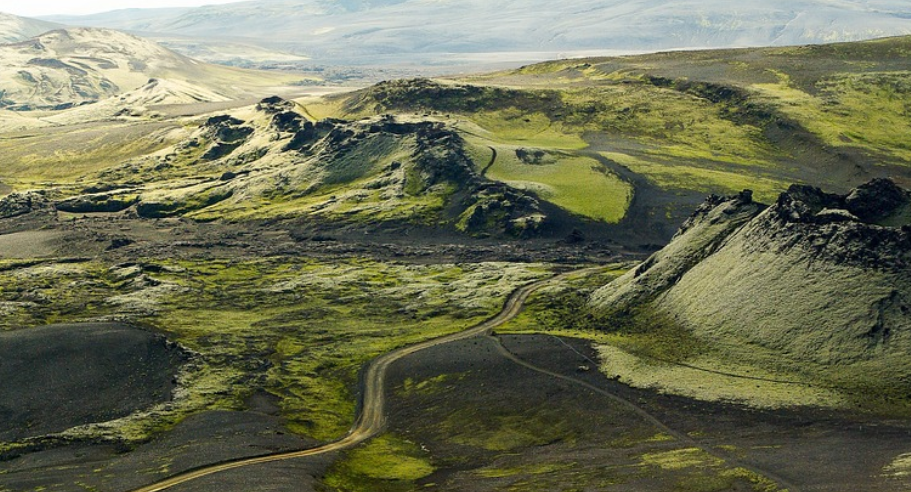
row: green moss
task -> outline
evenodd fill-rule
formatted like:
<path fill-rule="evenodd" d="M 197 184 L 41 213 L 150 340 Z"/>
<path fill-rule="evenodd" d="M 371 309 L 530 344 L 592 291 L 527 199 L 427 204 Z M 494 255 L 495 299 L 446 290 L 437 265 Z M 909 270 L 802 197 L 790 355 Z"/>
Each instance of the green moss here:
<path fill-rule="evenodd" d="M 528 409 L 520 413 L 503 410 L 480 413 L 473 409 L 459 409 L 451 413 L 445 422 L 441 423 L 441 431 L 455 443 L 479 448 L 490 451 L 504 452 L 542 445 L 557 441 L 572 441 L 576 438 L 575 431 L 565 419 L 565 415 L 556 410 L 543 407 Z"/>
<path fill-rule="evenodd" d="M 428 453 L 424 451 L 415 443 L 393 435 L 386 434 L 345 453 L 344 457 L 335 463 L 325 476 L 323 483 L 338 492 L 397 491 L 413 490 L 417 487 L 415 482 L 432 474 L 435 470 Z"/>
<path fill-rule="evenodd" d="M 581 131 L 565 127 L 561 122 L 553 120 L 543 113 L 530 113 L 514 108 L 497 111 L 483 111 L 467 116 L 478 128 L 463 124 L 465 131 L 478 134 L 496 143 L 521 146 L 525 145 L 539 147 L 568 150 L 586 148 L 587 144 L 581 137 Z"/>
<path fill-rule="evenodd" d="M 72 263 L 5 261 L 0 264 L 0 309 L 4 310 L 1 327 L 6 329 L 82 320 L 116 313 L 119 319 L 154 326 L 198 355 L 180 376 L 180 391 L 168 411 L 155 410 L 113 423 L 87 428 L 73 434 L 73 438 L 107 438 L 136 441 L 168 429 L 188 415 L 208 409 L 241 409 L 250 392 L 265 390 L 279 397 L 283 416 L 292 431 L 329 441 L 343 435 L 353 422 L 358 370 L 370 359 L 395 348 L 464 329 L 499 310 L 504 299 L 516 286 L 547 275 L 543 266 L 490 263 L 463 265 L 406 265 L 354 259 L 331 262 L 283 258 L 139 261 L 140 267 L 112 268 L 98 262 Z M 153 277 L 160 284 L 137 282 L 142 276 Z"/>
<path fill-rule="evenodd" d="M 906 116 L 909 98 L 911 94 L 911 71 L 879 72 L 855 74 L 834 74 L 818 82 L 813 94 L 794 86 L 789 76 L 782 74 L 778 84 L 758 84 L 754 86 L 769 100 L 780 106 L 782 111 L 822 138 L 826 144 L 836 147 L 851 147 L 860 148 L 888 158 L 901 160 L 906 164 L 911 163 L 911 147 L 905 137 L 911 129 L 911 125 Z"/>
<path fill-rule="evenodd" d="M 166 125 L 158 123 L 137 125 L 133 124 L 113 123 L 105 125 L 72 126 L 61 130 L 48 130 L 26 135 L 17 135 L 18 138 L 0 138 L 0 151 L 4 156 L 4 166 L 2 172 L 5 183 L 27 183 L 41 187 L 49 181 L 72 183 L 85 176 L 120 164 L 124 161 L 149 154 L 166 147 L 175 141 L 175 134 L 162 133 L 164 129 L 173 130 L 178 125 Z"/>
<path fill-rule="evenodd" d="M 523 268 L 489 264 L 457 267 L 450 265 L 422 266 L 393 265 L 362 260 L 349 260 L 333 264 L 275 259 L 237 262 L 182 262 L 178 267 L 187 270 L 172 279 L 192 279 L 189 285 L 195 293 L 193 310 L 182 307 L 178 298 L 172 312 L 155 322 L 192 347 L 210 356 L 214 360 L 248 375 L 248 382 L 235 387 L 242 392 L 259 386 L 280 397 L 282 410 L 291 430 L 326 440 L 343 435 L 354 418 L 354 389 L 359 368 L 371 358 L 406 344 L 461 330 L 497 310 L 513 281 L 510 277 L 526 279 L 536 276 Z M 479 306 L 475 294 L 479 291 L 490 294 Z"/>
<path fill-rule="evenodd" d="M 765 203 L 773 203 L 780 193 L 784 192 L 791 183 L 789 179 L 774 177 L 774 173 L 745 173 L 741 170 L 712 169 L 710 163 L 701 163 L 689 165 L 658 158 L 644 158 L 618 152 L 603 152 L 603 156 L 616 162 L 645 177 L 659 188 L 671 190 L 694 190 L 707 194 L 712 193 L 735 194 L 745 189 L 752 189 L 756 200 Z"/>
<path fill-rule="evenodd" d="M 405 398 L 416 396 L 427 396 L 437 394 L 445 390 L 445 388 L 450 386 L 447 382 L 462 380 L 466 374 L 443 374 L 432 378 L 418 381 L 416 381 L 412 378 L 406 378 L 402 385 L 397 391 L 398 395 Z"/>

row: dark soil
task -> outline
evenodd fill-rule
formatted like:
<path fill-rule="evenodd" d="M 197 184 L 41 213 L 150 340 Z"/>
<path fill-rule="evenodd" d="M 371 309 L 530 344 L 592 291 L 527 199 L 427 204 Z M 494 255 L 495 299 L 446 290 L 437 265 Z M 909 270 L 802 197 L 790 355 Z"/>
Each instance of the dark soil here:
<path fill-rule="evenodd" d="M 661 430 L 625 406 L 585 388 L 521 367 L 500 355 L 493 339 L 472 340 L 424 351 L 398 363 L 391 374 L 390 387 L 395 388 L 391 402 L 390 430 L 428 448 L 438 471 L 424 482 L 438 484 L 437 490 L 477 491 L 516 487 L 521 490 L 753 490 L 743 482 L 703 489 L 691 470 L 666 470 L 636 467 L 642 454 L 698 446 L 725 460 L 727 467 L 743 467 L 780 477 L 801 490 L 828 491 L 905 491 L 908 484 L 883 477 L 883 468 L 899 455 L 911 450 L 911 426 L 874 418 L 813 409 L 761 411 L 733 405 L 708 403 L 631 388 L 608 379 L 593 368 L 594 352 L 585 341 L 542 336 L 509 336 L 499 338 L 508 350 L 535 366 L 583 381 L 635 404 L 675 431 L 690 437 L 691 442 L 649 442 Z M 508 429 L 513 421 L 524 423 L 524 430 L 540 437 L 504 450 L 492 451 L 479 445 L 484 439 L 472 440 L 470 436 L 486 436 L 487 444 L 499 442 L 508 447 Z M 405 379 L 426 380 L 447 374 L 451 375 L 434 391 L 413 394 L 403 391 Z M 566 465 L 563 469 L 536 474 L 543 464 Z M 484 473 L 485 466 L 501 473 Z"/>
<path fill-rule="evenodd" d="M 174 375 L 185 356 L 183 352 L 160 336 L 134 327 L 112 324 L 88 324 L 84 325 L 57 325 L 0 334 L 0 441 L 10 441 L 57 432 L 82 424 L 112 420 L 170 399 Z"/>
<path fill-rule="evenodd" d="M 80 444 L 28 454 L 18 459 L 0 463 L 0 485 L 14 491 L 29 491 L 39 487 L 46 491 L 72 491 L 74 483 L 82 483 L 94 490 L 113 492 L 127 491 L 193 468 L 234 459 L 312 447 L 318 443 L 286 433 L 280 418 L 262 411 L 278 411 L 266 408 L 259 402 L 254 404 L 258 409 L 243 412 L 211 411 L 190 417 L 166 434 L 129 452 L 106 445 Z M 171 490 L 178 491 L 289 491 L 309 490 L 307 484 L 327 466 L 322 460 L 332 460 L 331 455 L 317 459 L 246 468 L 233 472 L 215 475 Z"/>

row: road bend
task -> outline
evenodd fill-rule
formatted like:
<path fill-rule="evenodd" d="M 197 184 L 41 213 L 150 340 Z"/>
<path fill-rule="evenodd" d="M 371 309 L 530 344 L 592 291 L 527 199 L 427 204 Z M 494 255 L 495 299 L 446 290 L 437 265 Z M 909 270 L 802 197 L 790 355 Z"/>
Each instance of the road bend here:
<path fill-rule="evenodd" d="M 385 410 L 386 399 L 385 390 L 386 379 L 389 367 L 398 360 L 426 349 L 470 338 L 489 335 L 495 328 L 502 325 L 516 317 L 521 311 L 530 295 L 542 287 L 565 280 L 573 276 L 600 270 L 598 267 L 568 272 L 523 286 L 514 291 L 506 301 L 502 310 L 493 317 L 464 331 L 398 349 L 380 356 L 369 363 L 362 384 L 362 401 L 361 410 L 352 428 L 345 437 L 318 447 L 298 451 L 284 452 L 224 462 L 190 470 L 147 486 L 135 489 L 131 492 L 158 492 L 212 475 L 236 469 L 276 462 L 298 459 L 343 450 L 357 445 L 379 434 L 386 425 Z"/>

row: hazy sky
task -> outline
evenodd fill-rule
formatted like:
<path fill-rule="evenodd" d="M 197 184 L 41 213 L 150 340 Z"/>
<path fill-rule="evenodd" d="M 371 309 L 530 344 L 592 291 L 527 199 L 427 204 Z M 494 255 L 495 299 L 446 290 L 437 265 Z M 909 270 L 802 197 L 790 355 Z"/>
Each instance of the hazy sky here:
<path fill-rule="evenodd" d="M 182 7 L 230 3 L 240 0 L 90 0 L 84 1 L 62 0 L 0 0 L 0 12 L 4 12 L 22 16 L 35 16 L 57 14 L 88 14 L 126 8 L 133 8 Z"/>

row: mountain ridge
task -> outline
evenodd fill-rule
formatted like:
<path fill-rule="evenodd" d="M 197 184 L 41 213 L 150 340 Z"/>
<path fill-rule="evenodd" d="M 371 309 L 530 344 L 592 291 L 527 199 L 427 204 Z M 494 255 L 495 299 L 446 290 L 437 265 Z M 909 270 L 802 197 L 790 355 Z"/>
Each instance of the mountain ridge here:
<path fill-rule="evenodd" d="M 60 29 L 65 27 L 61 24 L 9 14 L 0 11 L 0 44 L 14 42 L 19 42 L 55 29 Z"/>
<path fill-rule="evenodd" d="M 428 2 L 413 0 L 382 2 L 331 2 L 312 0 L 264 0 L 175 11 L 170 15 L 153 19 L 142 12 L 118 12 L 79 17 L 53 16 L 46 19 L 73 24 L 99 26 L 161 34 L 177 34 L 207 38 L 238 38 L 275 48 L 281 48 L 329 63 L 371 63 L 371 57 L 381 56 L 402 61 L 401 54 L 422 54 L 424 62 L 433 63 L 429 54 L 527 52 L 570 52 L 596 49 L 620 52 L 647 52 L 659 50 L 805 44 L 856 40 L 911 33 L 911 19 L 902 16 L 905 5 L 896 1 L 834 3 L 815 0 L 788 3 L 782 0 L 746 7 L 732 13 L 727 2 L 708 3 L 680 0 L 672 2 L 639 1 L 633 2 L 585 0 L 562 5 L 538 0 L 531 2 Z"/>
<path fill-rule="evenodd" d="M 225 101 L 247 95 L 252 87 L 277 86 L 295 77 L 278 74 L 255 74 L 232 68 L 207 64 L 186 57 L 145 39 L 117 31 L 98 28 L 72 28 L 53 30 L 17 43 L 0 44 L 0 58 L 5 76 L 0 80 L 0 108 L 17 111 L 40 110 L 62 110 L 123 96 L 116 111 L 128 106 L 134 108 L 150 104 L 168 104 L 186 102 Z"/>

